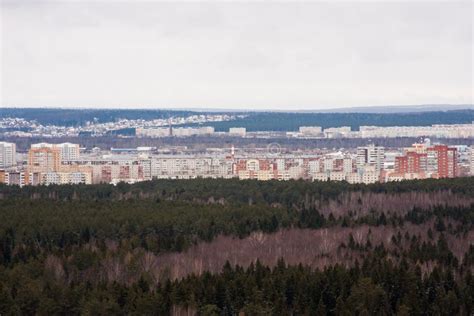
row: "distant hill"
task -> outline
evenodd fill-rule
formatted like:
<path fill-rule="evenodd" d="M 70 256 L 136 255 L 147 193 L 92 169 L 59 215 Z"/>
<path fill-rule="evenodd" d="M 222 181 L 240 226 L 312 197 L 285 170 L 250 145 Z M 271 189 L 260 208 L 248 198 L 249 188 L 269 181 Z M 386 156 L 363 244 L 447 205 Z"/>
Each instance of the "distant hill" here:
<path fill-rule="evenodd" d="M 299 111 L 302 112 L 314 112 L 337 113 L 403 113 L 426 112 L 448 111 L 459 110 L 465 110 L 467 109 L 474 110 L 474 105 L 470 104 L 462 105 L 443 105 L 437 104 L 435 105 L 400 105 L 378 106 L 372 106 L 354 107 L 342 108 L 330 109 L 315 111 Z"/>
<path fill-rule="evenodd" d="M 474 108 L 447 110 L 454 106 L 445 105 L 421 105 L 409 107 L 401 106 L 366 108 L 368 107 L 330 110 L 331 112 L 320 111 L 316 112 L 248 112 L 238 111 L 225 113 L 232 114 L 245 114 L 247 117 L 232 121 L 207 123 L 205 124 L 215 127 L 216 131 L 226 131 L 231 127 L 245 127 L 249 131 L 295 131 L 301 126 L 320 126 L 324 128 L 342 126 L 350 126 L 355 130 L 364 125 L 391 126 L 425 126 L 435 124 L 451 124 L 470 123 L 474 121 Z M 189 116 L 195 114 L 218 113 L 220 112 L 199 112 L 187 110 L 139 109 L 130 110 L 126 109 L 66 109 L 10 108 L 5 108 L 0 111 L 0 117 L 18 117 L 30 120 L 35 120 L 44 125 L 53 124 L 53 125 L 74 126 L 82 125 L 89 121 L 112 122 L 121 118 L 132 119 L 142 119 L 147 120 L 177 116 Z M 431 109 L 439 109 L 432 112 Z"/>
<path fill-rule="evenodd" d="M 226 131 L 231 127 L 245 127 L 249 131 L 294 131 L 298 130 L 299 126 L 320 126 L 324 128 L 343 126 L 349 126 L 354 130 L 358 130 L 360 126 L 370 125 L 381 126 L 428 126 L 434 124 L 464 124 L 474 122 L 474 110 L 455 110 L 451 111 L 392 113 L 362 113 L 357 112 L 339 113 L 309 113 L 297 112 L 293 113 L 279 112 L 268 112 L 250 113 L 248 117 L 232 121 L 222 122 L 215 122 L 207 125 L 215 127 L 216 131 Z"/>
<path fill-rule="evenodd" d="M 122 118 L 129 119 L 142 119 L 147 120 L 163 118 L 168 118 L 172 116 L 186 116 L 199 113 L 185 110 L 173 111 L 175 110 L 145 109 L 75 109 L 53 108 L 5 108 L 0 110 L 0 117 L 17 117 L 29 120 L 35 120 L 44 125 L 50 124 L 64 126 L 76 126 L 85 124 L 86 122 L 95 120 L 102 123 L 115 121 Z"/>

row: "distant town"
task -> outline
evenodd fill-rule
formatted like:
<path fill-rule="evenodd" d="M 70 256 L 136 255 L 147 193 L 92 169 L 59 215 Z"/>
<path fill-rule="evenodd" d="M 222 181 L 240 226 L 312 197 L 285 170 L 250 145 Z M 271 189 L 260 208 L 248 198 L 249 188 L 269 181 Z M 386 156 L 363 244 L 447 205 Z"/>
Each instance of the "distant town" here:
<path fill-rule="evenodd" d="M 130 183 L 158 179 L 228 178 L 264 180 L 281 180 L 302 179 L 310 181 L 346 181 L 350 183 L 369 183 L 431 178 L 446 178 L 474 176 L 474 111 L 468 109 L 443 112 L 403 113 L 315 113 L 239 112 L 230 113 L 152 110 L 104 110 L 24 109 L 6 108 L 0 117 L 0 183 L 18 186 L 63 184 Z"/>
<path fill-rule="evenodd" d="M 95 136 L 114 135 L 120 137 L 148 137 L 157 138 L 164 137 L 213 136 L 218 137 L 227 136 L 257 138 L 360 138 L 372 138 L 383 137 L 387 138 L 408 137 L 464 138 L 474 138 L 474 123 L 466 124 L 434 124 L 430 126 L 360 126 L 358 130 L 352 130 L 351 126 L 344 126 L 324 128 L 320 126 L 300 126 L 297 131 L 249 131 L 244 127 L 230 127 L 227 132 L 223 131 L 216 132 L 214 127 L 203 125 L 210 122 L 226 122 L 245 117 L 245 115 L 211 114 L 204 115 L 193 115 L 185 117 L 174 117 L 166 119 L 159 119 L 149 120 L 137 119 L 133 120 L 121 119 L 114 122 L 99 123 L 95 121 L 87 121 L 84 126 L 68 126 L 44 125 L 32 120 L 27 120 L 23 118 L 0 118 L 0 130 L 4 130 L 3 137 L 42 137 L 46 138 L 61 137 Z M 194 126 L 181 126 L 183 125 L 196 125 Z"/>
<path fill-rule="evenodd" d="M 333 151 L 326 149 L 310 148 L 289 153 L 277 143 L 270 143 L 264 148 L 236 148 L 232 146 L 221 148 L 210 148 L 203 152 L 196 152 L 183 148 L 165 148 L 147 147 L 102 149 L 97 147 L 93 148 L 81 148 L 80 144 L 68 143 L 33 143 L 27 153 L 17 153 L 15 143 L 7 142 L 0 142 L 0 183 L 23 186 L 30 185 L 117 183 L 121 182 L 132 183 L 154 179 L 231 178 L 265 180 L 279 180 L 302 179 L 313 181 L 346 181 L 350 183 L 369 183 L 431 178 L 450 178 L 474 175 L 474 146 L 459 145 L 451 146 L 438 143 L 431 143 L 427 137 L 424 142 L 401 148 L 386 148 L 372 144 L 351 149 Z M 319 133 L 317 127 L 313 127 L 309 130 Z M 301 129 L 302 133 L 309 131 L 306 127 Z"/>

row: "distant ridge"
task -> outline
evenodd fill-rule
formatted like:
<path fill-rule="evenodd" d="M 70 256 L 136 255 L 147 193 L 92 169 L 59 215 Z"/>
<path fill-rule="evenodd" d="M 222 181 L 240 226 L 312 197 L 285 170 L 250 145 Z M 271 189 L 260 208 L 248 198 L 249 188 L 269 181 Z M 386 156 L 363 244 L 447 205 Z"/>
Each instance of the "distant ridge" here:
<path fill-rule="evenodd" d="M 309 111 L 297 111 L 299 112 L 318 113 L 316 112 L 325 113 L 396 113 L 429 112 L 449 111 L 464 110 L 474 110 L 474 104 L 456 105 L 440 105 L 412 105 L 404 106 L 400 105 L 386 106 L 366 106 L 358 107 L 340 108 L 323 110 Z"/>
<path fill-rule="evenodd" d="M 3 106 L 4 110 L 10 109 L 35 110 L 48 110 L 55 109 L 62 110 L 107 111 L 121 110 L 134 111 L 165 111 L 169 112 L 178 111 L 206 112 L 223 113 L 252 112 L 256 113 L 267 112 L 290 113 L 408 113 L 431 112 L 466 110 L 474 110 L 474 104 L 427 104 L 425 105 L 394 105 L 372 106 L 341 107 L 329 109 L 328 108 L 318 109 L 297 109 L 297 105 L 294 110 L 290 109 L 275 110 L 267 109 L 257 109 L 250 107 L 242 107 L 238 109 L 232 108 L 228 109 L 222 108 L 210 108 L 180 107 L 171 108 L 163 107 L 154 107 L 148 106 L 131 108 L 118 106 L 114 107 L 93 106 L 89 107 L 58 107 L 36 106 Z M 2 116 L 0 112 L 0 117 Z"/>
<path fill-rule="evenodd" d="M 211 108 L 175 108 L 174 110 L 202 112 L 214 112 L 218 113 L 233 112 L 235 113 L 240 112 L 267 112 L 290 113 L 408 113 L 431 112 L 466 110 L 474 110 L 474 104 L 458 104 L 454 105 L 446 104 L 435 104 L 431 105 L 395 105 L 373 106 L 341 107 L 330 109 L 313 109 L 315 110 L 297 109 L 293 110 L 289 109 L 278 110 L 262 109 L 252 109 L 244 107 L 237 109 Z M 159 109 L 163 111 L 167 109 Z M 145 110 L 149 108 L 144 108 Z"/>

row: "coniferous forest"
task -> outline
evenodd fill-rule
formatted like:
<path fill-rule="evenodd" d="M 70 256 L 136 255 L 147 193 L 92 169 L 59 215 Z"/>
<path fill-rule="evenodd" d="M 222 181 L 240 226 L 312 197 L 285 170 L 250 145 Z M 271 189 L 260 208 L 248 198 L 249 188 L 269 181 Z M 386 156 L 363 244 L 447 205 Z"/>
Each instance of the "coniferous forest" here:
<path fill-rule="evenodd" d="M 365 185 L 351 185 L 344 182 L 270 181 L 266 182 L 212 179 L 178 180 L 159 180 L 128 185 L 77 185 L 25 187 L 0 186 L 0 315 L 337 315 L 473 315 L 474 308 L 474 177 Z"/>
<path fill-rule="evenodd" d="M 82 109 L 60 108 L 3 108 L 0 114 L 0 118 L 9 117 L 17 117 L 36 121 L 44 125 L 75 126 L 83 125 L 87 122 L 97 121 L 101 123 L 112 122 L 122 119 L 142 119 L 146 120 L 165 119 L 175 116 L 186 116 L 208 114 L 221 114 L 240 115 L 235 120 L 215 122 L 206 122 L 207 125 L 215 127 L 216 131 L 228 131 L 229 128 L 238 126 L 247 128 L 248 131 L 297 131 L 299 126 L 315 125 L 325 128 L 343 126 L 351 126 L 352 129 L 357 130 L 363 125 L 392 126 L 428 126 L 434 124 L 470 124 L 474 119 L 474 110 L 467 104 L 465 109 L 449 110 L 437 110 L 421 111 L 413 109 L 407 112 L 396 113 L 392 112 L 367 112 L 351 113 L 325 112 L 254 112 L 250 111 L 220 112 L 213 111 L 209 112 L 185 110 L 143 109 Z"/>

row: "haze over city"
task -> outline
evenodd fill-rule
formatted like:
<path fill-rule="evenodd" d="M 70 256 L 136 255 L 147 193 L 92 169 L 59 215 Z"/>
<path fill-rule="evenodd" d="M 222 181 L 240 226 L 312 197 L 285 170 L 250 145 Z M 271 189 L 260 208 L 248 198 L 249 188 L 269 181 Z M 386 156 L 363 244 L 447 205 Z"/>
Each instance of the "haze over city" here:
<path fill-rule="evenodd" d="M 314 2 L 310 3 L 226 2 L 187 3 L 90 1 L 83 3 L 72 1 L 1 1 L 2 24 L 1 106 L 41 107 L 202 108 L 269 110 L 311 110 L 359 106 L 433 104 L 473 104 L 473 3 L 469 1 L 435 2 L 422 1 L 368 2 Z"/>

